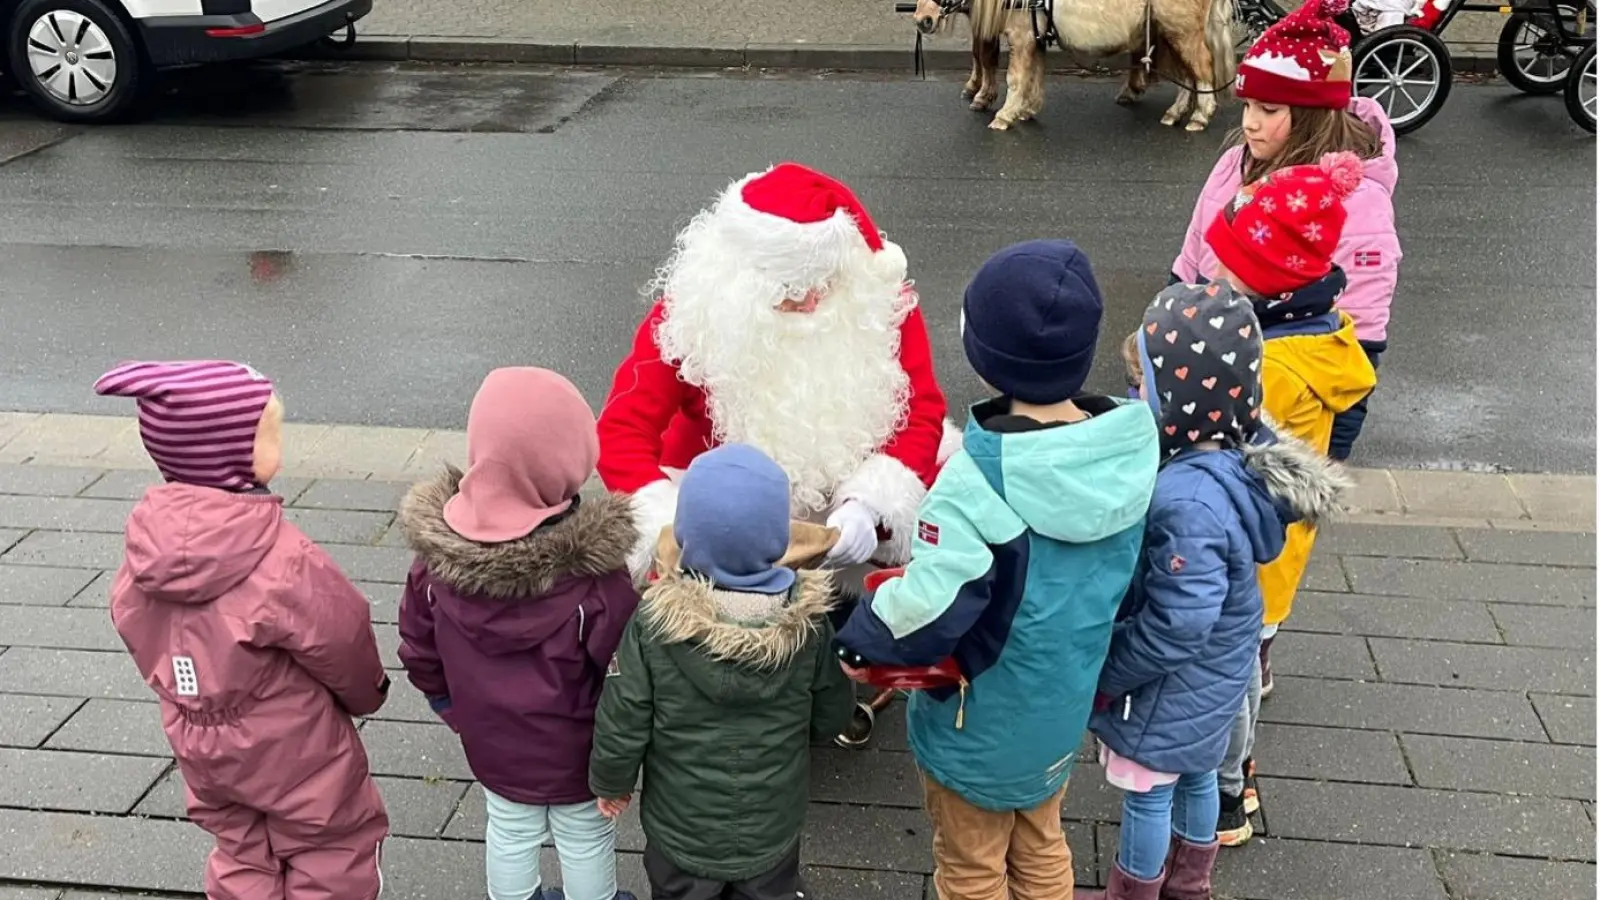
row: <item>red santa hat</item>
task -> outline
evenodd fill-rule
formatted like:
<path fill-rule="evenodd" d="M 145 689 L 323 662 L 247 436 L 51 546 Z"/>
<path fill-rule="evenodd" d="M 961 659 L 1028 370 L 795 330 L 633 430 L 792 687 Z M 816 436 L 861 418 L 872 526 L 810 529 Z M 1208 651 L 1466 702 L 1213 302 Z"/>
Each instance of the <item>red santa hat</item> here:
<path fill-rule="evenodd" d="M 761 270 L 770 278 L 798 289 L 817 286 L 836 274 L 866 265 L 875 277 L 898 281 L 905 277 L 907 262 L 901 247 L 885 239 L 852 189 L 830 176 L 797 163 L 783 162 L 765 171 L 749 175 L 730 186 L 711 213 L 723 237 L 738 245 L 732 248 L 743 261 Z"/>
<path fill-rule="evenodd" d="M 1236 90 L 1239 97 L 1277 105 L 1320 108 L 1345 109 L 1351 100 L 1353 71 L 1349 33 L 1333 20 L 1348 8 L 1348 0 L 1309 0 L 1265 31 L 1239 63 Z"/>

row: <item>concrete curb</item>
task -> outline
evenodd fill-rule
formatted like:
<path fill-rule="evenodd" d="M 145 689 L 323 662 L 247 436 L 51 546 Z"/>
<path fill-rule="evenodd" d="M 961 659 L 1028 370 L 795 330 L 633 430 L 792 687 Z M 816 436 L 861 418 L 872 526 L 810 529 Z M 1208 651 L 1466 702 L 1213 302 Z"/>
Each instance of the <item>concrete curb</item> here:
<path fill-rule="evenodd" d="M 843 44 L 839 45 L 750 43 L 726 46 L 619 44 L 577 41 L 545 42 L 529 39 L 485 37 L 362 35 L 348 51 L 314 44 L 293 54 L 293 59 L 352 60 L 539 65 L 609 66 L 698 69 L 736 69 L 870 71 L 874 72 L 913 71 L 914 55 L 911 40 L 895 45 Z M 1453 70 L 1460 75 L 1493 74 L 1496 70 L 1494 51 L 1452 47 Z M 929 72 L 965 72 L 970 68 L 970 52 L 946 47 L 924 48 L 924 61 Z M 1047 55 L 1053 74 L 1115 75 L 1121 72 L 1108 65 L 1087 66 L 1071 55 L 1055 52 Z"/>
<path fill-rule="evenodd" d="M 1592 475 L 1503 474 L 1350 468 L 1354 486 L 1346 495 L 1343 520 L 1363 523 L 1523 530 L 1594 531 L 1596 516 L 1596 478 Z M 462 465 L 466 457 L 466 435 L 459 430 L 289 423 L 285 427 L 287 457 L 284 476 L 412 482 L 435 474 L 446 460 Z M 137 420 L 130 417 L 0 412 L 0 465 L 149 470 L 154 468 L 140 443 Z"/>

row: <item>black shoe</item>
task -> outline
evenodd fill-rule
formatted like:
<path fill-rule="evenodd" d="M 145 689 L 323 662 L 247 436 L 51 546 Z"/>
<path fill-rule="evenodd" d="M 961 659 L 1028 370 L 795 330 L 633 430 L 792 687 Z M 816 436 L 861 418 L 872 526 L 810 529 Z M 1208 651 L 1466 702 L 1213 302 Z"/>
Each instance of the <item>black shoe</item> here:
<path fill-rule="evenodd" d="M 1223 847 L 1233 847 L 1242 846 L 1250 840 L 1254 833 L 1248 815 L 1245 811 L 1243 796 L 1234 797 L 1224 793 L 1220 795 L 1220 808 L 1217 829 L 1217 839 Z"/>

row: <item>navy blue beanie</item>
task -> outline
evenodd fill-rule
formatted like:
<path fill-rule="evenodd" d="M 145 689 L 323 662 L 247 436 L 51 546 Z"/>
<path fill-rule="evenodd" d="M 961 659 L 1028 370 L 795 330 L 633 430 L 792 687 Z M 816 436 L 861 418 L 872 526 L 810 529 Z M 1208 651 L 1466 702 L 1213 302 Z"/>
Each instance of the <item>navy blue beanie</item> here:
<path fill-rule="evenodd" d="M 962 335 L 966 355 L 974 371 L 995 390 L 1022 402 L 1042 405 L 1064 401 L 1080 393 L 1092 366 L 1103 309 L 1103 299 L 1086 255 L 1068 240 L 1035 240 L 1012 245 L 994 254 L 980 267 L 965 292 L 962 315 Z"/>
<path fill-rule="evenodd" d="M 778 594 L 788 591 L 797 577 L 792 570 L 774 565 L 787 553 L 790 537 L 790 483 L 783 469 L 761 451 L 746 444 L 727 444 L 703 453 L 692 461 L 680 483 L 674 523 L 674 536 L 681 548 L 680 566 L 709 580 L 720 589 L 749 593 Z"/>

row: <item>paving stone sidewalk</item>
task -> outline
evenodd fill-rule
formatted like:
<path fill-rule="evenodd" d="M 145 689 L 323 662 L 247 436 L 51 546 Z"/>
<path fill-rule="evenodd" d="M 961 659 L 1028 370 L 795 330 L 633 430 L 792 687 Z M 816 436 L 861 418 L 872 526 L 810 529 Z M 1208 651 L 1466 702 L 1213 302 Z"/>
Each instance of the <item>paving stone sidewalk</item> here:
<path fill-rule="evenodd" d="M 1585 900 L 1595 891 L 1595 541 L 1589 532 L 1345 523 L 1329 528 L 1287 632 L 1274 647 L 1279 686 L 1263 707 L 1260 763 L 1266 837 L 1221 857 L 1218 896 L 1246 900 Z M 181 788 L 150 694 L 121 648 L 105 611 L 108 580 L 120 557 L 120 526 L 151 471 L 0 463 L 0 900 L 86 900 L 113 891 L 198 893 L 208 839 L 184 820 Z M 398 673 L 396 611 L 407 560 L 392 514 L 405 482 L 291 477 L 276 483 L 295 522 L 326 547 L 369 597 L 387 665 L 397 670 L 394 695 L 361 729 L 393 818 L 395 836 L 386 853 L 386 897 L 427 900 L 480 896 L 483 801 L 454 739 Z M 898 708 L 887 715 L 875 749 L 854 753 L 818 746 L 805 858 L 816 898 L 915 900 L 929 895 L 929 834 Z M 1085 752 L 1070 787 L 1064 816 L 1081 883 L 1100 884 L 1114 853 L 1120 802 Z M 630 815 L 621 835 L 623 886 L 642 892 L 641 832 Z"/>

